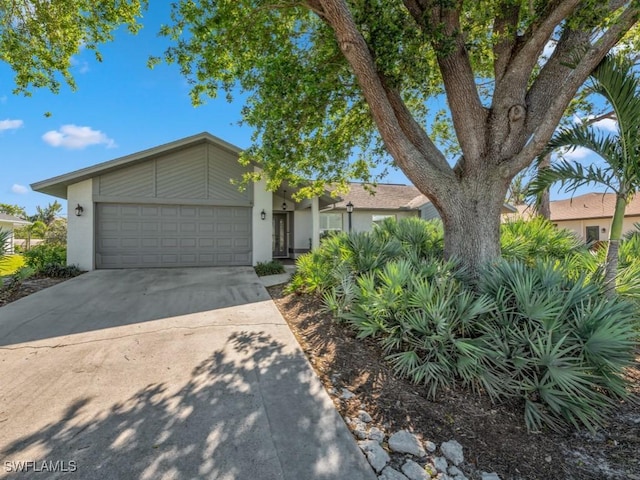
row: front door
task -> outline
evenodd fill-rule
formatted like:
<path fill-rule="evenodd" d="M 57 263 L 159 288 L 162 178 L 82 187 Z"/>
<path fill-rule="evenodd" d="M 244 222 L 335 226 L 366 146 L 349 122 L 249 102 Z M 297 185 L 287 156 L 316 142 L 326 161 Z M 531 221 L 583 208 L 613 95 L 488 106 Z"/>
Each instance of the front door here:
<path fill-rule="evenodd" d="M 287 230 L 287 213 L 273 213 L 273 228 L 272 251 L 272 255 L 274 258 L 281 257 L 288 257 Z"/>
<path fill-rule="evenodd" d="M 591 243 L 596 242 L 600 240 L 599 235 L 599 231 L 600 227 L 598 226 L 589 226 L 587 227 L 586 228 L 586 241 L 587 243 Z"/>

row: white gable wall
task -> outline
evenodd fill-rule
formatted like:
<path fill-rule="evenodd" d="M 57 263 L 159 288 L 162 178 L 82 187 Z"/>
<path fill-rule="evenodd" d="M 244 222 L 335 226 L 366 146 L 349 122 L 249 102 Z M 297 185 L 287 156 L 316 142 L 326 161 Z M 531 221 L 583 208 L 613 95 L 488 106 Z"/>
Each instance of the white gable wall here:
<path fill-rule="evenodd" d="M 76 265 L 82 270 L 94 270 L 94 248 L 95 244 L 94 227 L 95 222 L 93 196 L 93 181 L 89 179 L 81 182 L 70 185 L 67 190 L 67 220 L 68 224 L 67 235 L 67 264 L 72 265 Z M 75 209 L 79 203 L 84 210 L 81 216 L 75 216 Z"/>

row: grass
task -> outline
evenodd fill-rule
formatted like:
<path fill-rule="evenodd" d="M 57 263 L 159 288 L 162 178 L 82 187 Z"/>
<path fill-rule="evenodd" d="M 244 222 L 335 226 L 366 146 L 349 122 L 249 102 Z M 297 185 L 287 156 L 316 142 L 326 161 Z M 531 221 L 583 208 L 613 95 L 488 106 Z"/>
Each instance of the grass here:
<path fill-rule="evenodd" d="M 23 255 L 15 254 L 17 255 L 9 255 L 0 261 L 0 276 L 10 275 L 14 273 L 21 267 L 25 264 Z"/>

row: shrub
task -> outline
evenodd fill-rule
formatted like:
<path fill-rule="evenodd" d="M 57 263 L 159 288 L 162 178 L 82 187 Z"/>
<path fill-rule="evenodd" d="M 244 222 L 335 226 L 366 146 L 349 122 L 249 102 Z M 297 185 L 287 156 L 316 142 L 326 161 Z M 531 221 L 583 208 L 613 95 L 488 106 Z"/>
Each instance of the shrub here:
<path fill-rule="evenodd" d="M 280 262 L 276 260 L 272 260 L 268 262 L 260 262 L 255 266 L 255 270 L 258 276 L 263 276 L 281 274 L 285 272 L 284 265 Z"/>
<path fill-rule="evenodd" d="M 550 222 L 542 217 L 536 217 L 530 220 L 521 219 L 501 224 L 501 242 L 502 258 L 511 261 L 517 260 L 532 265 L 539 260 L 564 260 L 571 256 L 587 254 L 588 248 L 575 233 L 566 229 L 559 229 Z"/>
<path fill-rule="evenodd" d="M 633 360 L 637 309 L 632 304 L 620 299 L 610 300 L 604 296 L 600 282 L 587 282 L 584 277 L 572 281 L 551 264 L 538 262 L 531 268 L 520 262 L 502 261 L 486 269 L 479 283 L 480 293 L 491 298 L 496 308 L 475 325 L 480 340 L 491 354 L 481 358 L 485 374 L 479 378 L 487 392 L 495 399 L 517 398 L 523 400 L 525 422 L 529 430 L 539 430 L 544 424 L 558 430 L 565 423 L 592 429 L 601 424 L 606 413 L 613 404 L 612 397 L 623 397 L 627 394 L 622 370 Z"/>
<path fill-rule="evenodd" d="M 387 263 L 379 270 L 365 273 L 359 276 L 346 275 L 338 286 L 324 296 L 325 304 L 340 319 L 352 325 L 360 338 L 373 337 L 379 342 L 397 374 L 427 386 L 432 397 L 443 387 L 450 386 L 459 379 L 466 384 L 473 384 L 479 373 L 477 369 L 479 355 L 483 355 L 477 340 L 470 337 L 471 326 L 493 307 L 487 298 L 477 296 L 458 279 L 455 264 L 435 259 L 425 260 L 418 266 L 405 258 Z"/>
<path fill-rule="evenodd" d="M 46 244 L 44 243 L 33 247 L 29 250 L 24 252 L 25 264 L 30 267 L 34 268 L 36 271 L 40 271 L 47 265 L 51 264 L 66 265 L 66 247 L 55 244 Z"/>
<path fill-rule="evenodd" d="M 48 264 L 38 271 L 42 275 L 53 278 L 71 278 L 79 275 L 82 271 L 75 265 L 64 265 L 54 263 Z"/>

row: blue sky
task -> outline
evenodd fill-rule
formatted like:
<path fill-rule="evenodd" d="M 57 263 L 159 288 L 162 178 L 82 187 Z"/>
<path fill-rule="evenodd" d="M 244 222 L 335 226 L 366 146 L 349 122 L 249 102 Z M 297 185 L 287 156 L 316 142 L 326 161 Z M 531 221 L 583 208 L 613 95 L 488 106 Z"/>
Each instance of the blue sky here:
<path fill-rule="evenodd" d="M 57 96 L 44 89 L 34 91 L 31 97 L 13 95 L 13 73 L 4 63 L 0 65 L 0 203 L 17 204 L 26 208 L 29 214 L 34 213 L 36 205 L 46 205 L 56 199 L 31 191 L 29 184 L 201 132 L 206 131 L 242 148 L 250 146 L 251 129 L 239 126 L 242 97 L 231 104 L 221 97 L 195 109 L 190 102 L 188 85 L 175 66 L 160 65 L 151 71 L 146 65 L 149 55 L 161 55 L 168 43 L 157 36 L 160 25 L 169 19 L 169 2 L 153 1 L 141 22 L 144 27 L 135 37 L 121 30 L 113 42 L 102 46 L 103 63 L 96 62 L 92 52 L 84 51 L 75 57 L 73 72 L 78 88 L 74 93 L 65 85 Z M 409 183 L 401 172 L 391 172 L 386 181 L 393 183 Z M 51 112 L 53 116 L 46 118 L 45 112 Z"/>

